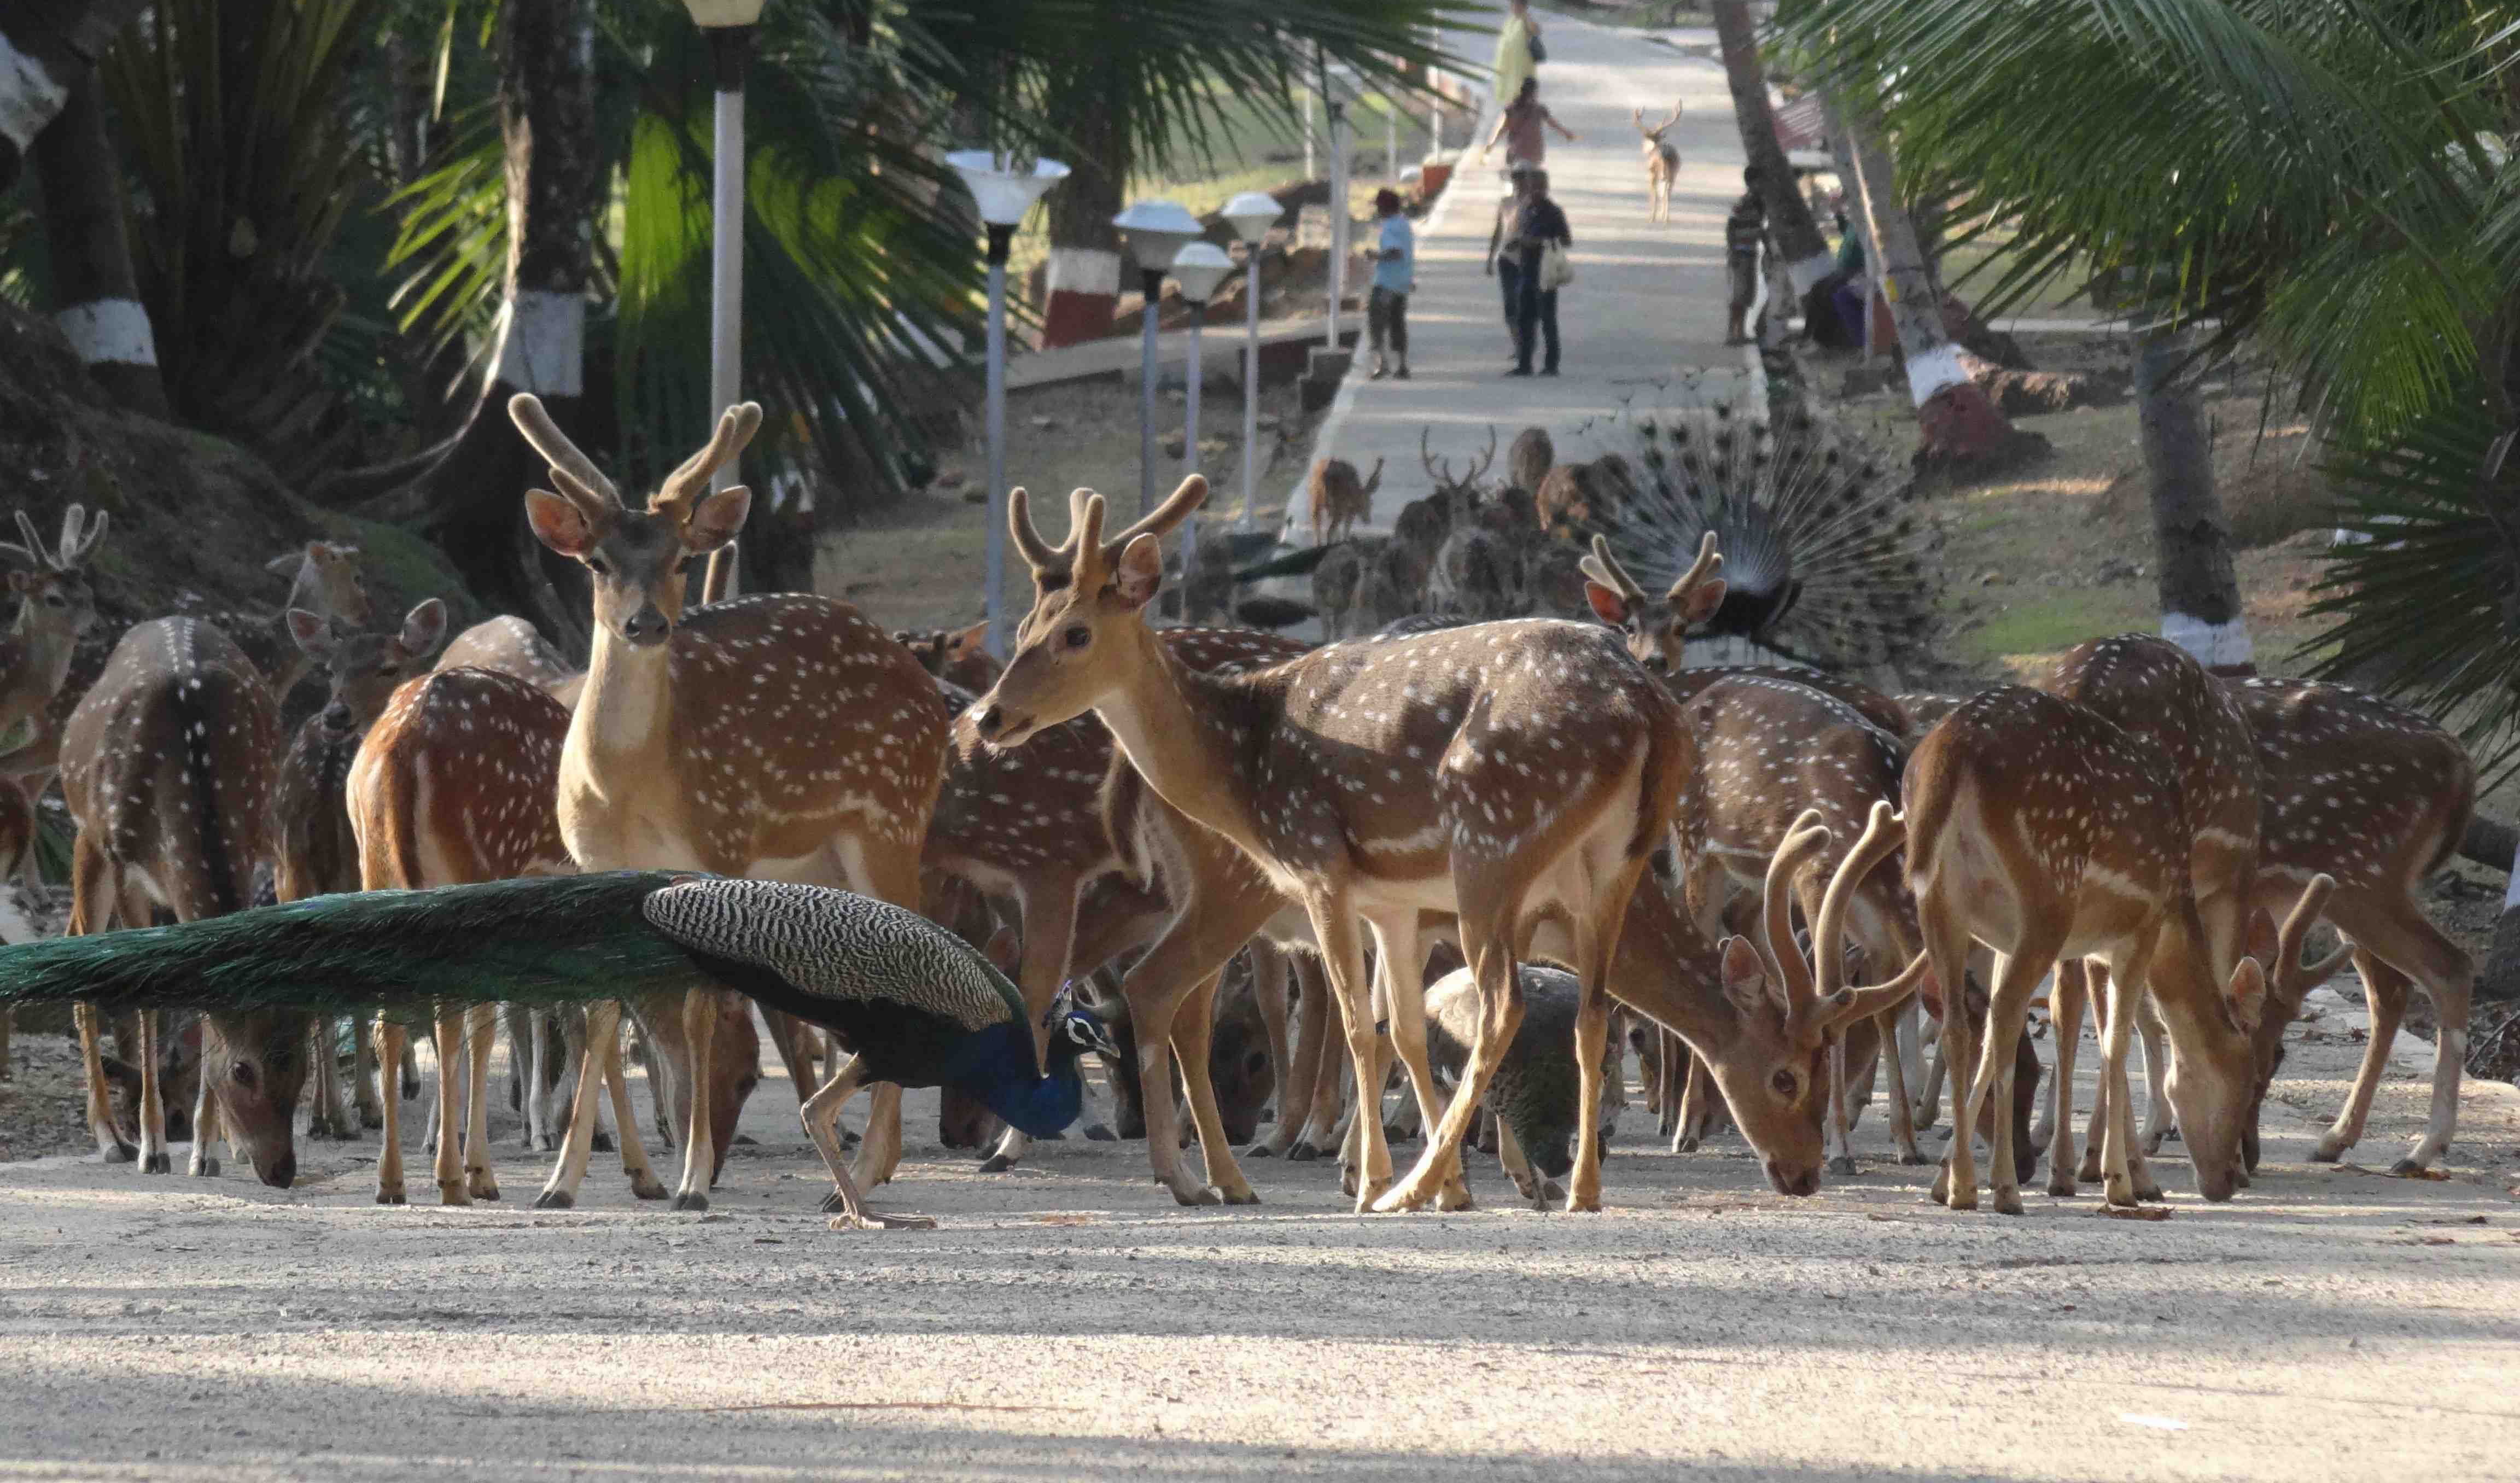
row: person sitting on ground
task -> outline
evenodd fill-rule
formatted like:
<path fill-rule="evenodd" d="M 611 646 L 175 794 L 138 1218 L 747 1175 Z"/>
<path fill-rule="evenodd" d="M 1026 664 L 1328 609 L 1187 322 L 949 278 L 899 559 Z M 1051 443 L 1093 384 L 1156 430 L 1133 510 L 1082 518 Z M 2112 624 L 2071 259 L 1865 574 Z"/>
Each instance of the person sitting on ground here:
<path fill-rule="evenodd" d="M 1378 380 L 1389 374 L 1402 381 L 1410 378 L 1408 359 L 1407 302 L 1414 286 L 1414 234 L 1397 192 L 1384 187 L 1375 194 L 1374 206 L 1380 229 L 1373 256 L 1375 264 L 1368 305 L 1369 336 L 1375 362 L 1370 379 Z"/>
<path fill-rule="evenodd" d="M 1726 223 L 1728 289 L 1728 311 L 1727 345 L 1743 345 L 1751 342 L 1746 320 L 1756 296 L 1760 248 L 1766 228 L 1766 207 L 1760 192 L 1762 176 L 1756 165 L 1744 169 L 1745 192 L 1734 202 Z"/>
<path fill-rule="evenodd" d="M 1537 79 L 1525 78 L 1513 102 L 1504 109 L 1488 141 L 1481 147 L 1481 160 L 1501 138 L 1506 142 L 1508 162 L 1525 163 L 1536 169 L 1546 165 L 1546 130 L 1554 130 L 1571 144 L 1580 137 L 1561 125 L 1539 99 Z"/>
<path fill-rule="evenodd" d="M 1522 191 L 1521 207 L 1505 251 L 1515 259 L 1519 293 L 1516 318 L 1516 365 L 1508 375 L 1530 377 L 1536 339 L 1545 340 L 1545 359 L 1541 375 L 1553 377 L 1559 374 L 1560 348 L 1557 316 L 1557 289 L 1543 285 L 1543 261 L 1550 244 L 1571 248 L 1571 231 L 1562 209 L 1548 197 L 1549 179 L 1546 170 L 1523 171 L 1516 179 Z"/>

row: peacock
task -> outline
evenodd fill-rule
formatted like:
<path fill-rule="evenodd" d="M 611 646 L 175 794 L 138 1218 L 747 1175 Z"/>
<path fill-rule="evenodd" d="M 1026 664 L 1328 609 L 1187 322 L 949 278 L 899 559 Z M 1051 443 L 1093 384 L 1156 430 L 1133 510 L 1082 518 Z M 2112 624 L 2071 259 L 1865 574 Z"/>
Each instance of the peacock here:
<path fill-rule="evenodd" d="M 922 917 L 881 901 L 821 886 L 673 872 L 623 872 L 407 890 L 324 895 L 176 925 L 53 939 L 0 950 L 0 1005 L 81 999 L 107 1010 L 172 1008 L 234 1011 L 291 1008 L 332 1012 L 453 1002 L 560 1003 L 718 986 L 831 1030 L 858 1058 L 810 1100 L 803 1120 L 833 1177 L 834 1228 L 933 1223 L 868 1211 L 842 1161 L 833 1127 L 840 1105 L 865 1082 L 958 1089 L 1035 1138 L 1056 1136 L 1078 1117 L 1084 1092 L 1077 1059 L 1088 1050 L 1118 1054 L 1101 1021 L 1063 991 L 1049 1012 L 1050 1052 L 1043 1065 L 1018 989 L 972 948 Z"/>
<path fill-rule="evenodd" d="M 1728 589 L 1702 635 L 1744 639 L 1815 667 L 1862 674 L 1919 649 L 1934 629 L 1935 576 L 1914 480 L 1886 467 L 1876 452 L 1806 410 L 1775 425 L 1720 405 L 1636 420 L 1638 474 L 1633 492 L 1595 514 L 1595 528 L 1608 539 L 1615 559 L 1651 591 L 1661 591 L 1690 564 L 1707 530 L 1716 532 Z"/>
<path fill-rule="evenodd" d="M 1533 965 L 1518 967 L 1525 1008 L 1523 1020 L 1491 1081 L 1482 1105 L 1498 1119 L 1499 1155 L 1521 1194 L 1540 1210 L 1553 1208 L 1565 1198 L 1559 1183 L 1573 1165 L 1572 1142 L 1578 1129 L 1580 1081 L 1574 1043 L 1580 985 L 1573 973 Z M 1425 989 L 1424 1003 L 1429 1061 L 1438 1081 L 1457 1082 L 1476 1041 L 1483 1005 L 1474 979 L 1466 967 L 1448 972 Z M 1604 1106 L 1604 1137 L 1611 1112 Z"/>

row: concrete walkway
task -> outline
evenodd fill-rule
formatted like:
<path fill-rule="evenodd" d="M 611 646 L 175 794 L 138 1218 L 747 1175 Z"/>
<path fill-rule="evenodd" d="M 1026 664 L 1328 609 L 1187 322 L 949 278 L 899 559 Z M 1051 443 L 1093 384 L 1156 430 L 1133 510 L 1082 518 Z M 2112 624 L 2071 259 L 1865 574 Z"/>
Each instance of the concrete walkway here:
<path fill-rule="evenodd" d="M 1431 428 L 1433 452 L 1460 464 L 1482 449 L 1493 427 L 1501 449 L 1526 425 L 1548 427 L 1561 462 L 1585 459 L 1625 442 L 1616 423 L 1621 412 L 1741 394 L 1743 352 L 1724 346 L 1723 225 L 1744 164 L 1722 67 L 1639 32 L 1542 14 L 1549 60 L 1540 69 L 1543 100 L 1580 142 L 1551 136 L 1547 159 L 1552 195 L 1569 216 L 1577 277 L 1558 298 L 1564 351 L 1561 378 L 1507 379 L 1511 354 L 1497 281 L 1482 272 L 1504 158 L 1501 147 L 1480 166 L 1467 159 L 1418 233 L 1417 289 L 1410 305 L 1413 381 L 1369 382 L 1364 348 L 1288 496 L 1285 534 L 1292 545 L 1311 544 L 1307 476 L 1315 460 L 1335 455 L 1369 472 L 1377 457 L 1388 461 L 1367 530 L 1384 532 L 1402 505 L 1428 492 L 1418 456 L 1420 431 Z M 1683 159 L 1668 223 L 1648 222 L 1641 150 L 1630 112 L 1641 106 L 1657 122 L 1678 97 L 1685 113 L 1671 136 Z M 1455 31 L 1446 40 L 1456 52 L 1483 64 L 1492 54 L 1492 36 Z M 1712 45 L 1710 30 L 1660 32 L 1681 45 Z M 1478 138 L 1495 124 L 1492 105 Z"/>

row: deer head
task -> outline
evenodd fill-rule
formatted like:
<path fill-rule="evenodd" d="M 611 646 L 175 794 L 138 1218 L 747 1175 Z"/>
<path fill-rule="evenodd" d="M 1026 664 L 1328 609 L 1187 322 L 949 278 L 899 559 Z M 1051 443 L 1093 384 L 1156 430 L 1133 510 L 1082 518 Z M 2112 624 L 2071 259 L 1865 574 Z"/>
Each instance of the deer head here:
<path fill-rule="evenodd" d="M 1161 584 L 1161 538 L 1202 506 L 1209 490 L 1204 477 L 1192 474 L 1159 508 L 1107 541 L 1102 535 L 1106 508 L 1102 496 L 1082 487 L 1071 494 L 1071 529 L 1067 542 L 1052 548 L 1031 522 L 1026 490 L 1010 491 L 1009 528 L 1016 548 L 1033 570 L 1035 605 L 1016 631 L 1016 650 L 1004 674 L 982 699 L 975 727 L 982 740 L 998 745 L 1018 745 L 1033 735 L 1089 710 L 1117 689 L 1133 664 L 1152 661 L 1137 650 L 1150 638 L 1143 613 Z"/>
<path fill-rule="evenodd" d="M 408 678 L 428 671 L 427 660 L 446 636 L 447 612 L 443 602 L 432 597 L 412 607 L 397 634 L 343 633 L 337 622 L 296 607 L 287 613 L 288 627 L 297 646 L 325 671 L 331 693 L 320 718 L 326 732 L 338 741 L 362 733 L 382 711 L 394 691 Z"/>
<path fill-rule="evenodd" d="M 21 634 L 38 630 L 71 640 L 91 626 L 95 616 L 94 593 L 83 565 L 108 529 L 109 513 L 98 511 L 91 524 L 83 506 L 73 504 L 66 510 L 59 544 L 48 549 L 30 518 L 22 511 L 14 516 L 24 544 L 0 542 L 0 554 L 18 558 L 30 569 L 10 571 L 9 588 L 21 600 L 16 628 Z"/>
<path fill-rule="evenodd" d="M 328 615 L 355 628 L 364 627 L 372 616 L 371 599 L 359 563 L 361 548 L 347 543 L 309 541 L 300 551 L 278 556 L 265 565 L 268 572 L 292 578 L 286 607 Z"/>
<path fill-rule="evenodd" d="M 1683 102 L 1677 100 L 1670 114 L 1659 123 L 1649 128 L 1643 122 L 1642 107 L 1635 108 L 1632 112 L 1632 117 L 1648 154 L 1653 153 L 1665 134 L 1680 118 L 1683 109 Z"/>
<path fill-rule="evenodd" d="M 611 481 L 559 429 L 534 394 L 518 393 L 510 403 L 511 415 L 521 434 L 549 463 L 557 492 L 535 488 L 526 493 L 528 523 L 545 546 L 583 564 L 593 578 L 596 630 L 639 650 L 665 645 L 683 612 L 689 565 L 734 539 L 743 526 L 752 496 L 744 485 L 712 492 L 707 486 L 713 472 L 739 456 L 760 427 L 762 408 L 750 401 L 725 411 L 709 442 L 662 480 L 644 511 L 628 510 Z"/>
<path fill-rule="evenodd" d="M 1723 601 L 1728 585 L 1717 573 L 1723 564 L 1714 531 L 1705 533 L 1695 562 L 1669 589 L 1661 605 L 1649 603 L 1643 590 L 1612 556 L 1605 538 L 1597 535 L 1582 569 L 1589 580 L 1586 594 L 1597 616 L 1626 633 L 1629 652 L 1653 673 L 1667 674 L 1679 667 L 1688 628 L 1710 619 Z"/>
<path fill-rule="evenodd" d="M 2319 874 L 2308 882 L 2278 932 L 2266 913 L 2253 914 L 2249 956 L 2241 957 L 2219 995 L 2220 1022 L 2210 1027 L 2209 1056 L 2174 1056 L 2166 1087 L 2196 1174 L 2199 1194 L 2214 1202 L 2229 1198 L 2241 1182 L 2253 1112 L 2281 1056 L 2280 1032 L 2310 988 L 2328 977 L 2351 952 L 2350 945 L 2310 967 L 2300 963 L 2301 946 L 2336 884 L 2332 877 Z M 2157 961 L 2170 960 L 2158 971 L 2207 971 L 2200 929 L 2167 931 Z"/>

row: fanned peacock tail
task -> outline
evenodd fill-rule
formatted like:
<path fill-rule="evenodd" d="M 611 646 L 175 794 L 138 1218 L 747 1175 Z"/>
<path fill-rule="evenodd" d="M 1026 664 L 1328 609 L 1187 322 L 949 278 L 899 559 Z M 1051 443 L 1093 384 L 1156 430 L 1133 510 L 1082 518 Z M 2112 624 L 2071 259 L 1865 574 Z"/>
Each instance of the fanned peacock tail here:
<path fill-rule="evenodd" d="M 687 988 L 708 980 L 686 949 L 650 927 L 640 909 L 647 897 L 684 876 L 644 872 L 522 879 L 412 891 L 377 891 L 314 897 L 183 924 L 53 939 L 0 950 L 0 1005 L 85 998 L 107 1009 L 186 1008 L 227 1011 L 289 1008 L 334 1012 L 475 1002 L 560 1003 Z"/>
<path fill-rule="evenodd" d="M 1745 638 L 1822 667 L 1863 670 L 1900 657 L 1926 643 L 1933 631 L 1936 576 L 1913 478 L 1862 441 L 1806 411 L 1778 427 L 1720 405 L 1636 420 L 1638 492 L 1603 515 L 1600 529 L 1621 563 L 1657 596 L 1688 566 L 1706 530 L 1716 531 L 1728 590 L 1724 603 L 1704 631 L 1709 635 Z"/>

